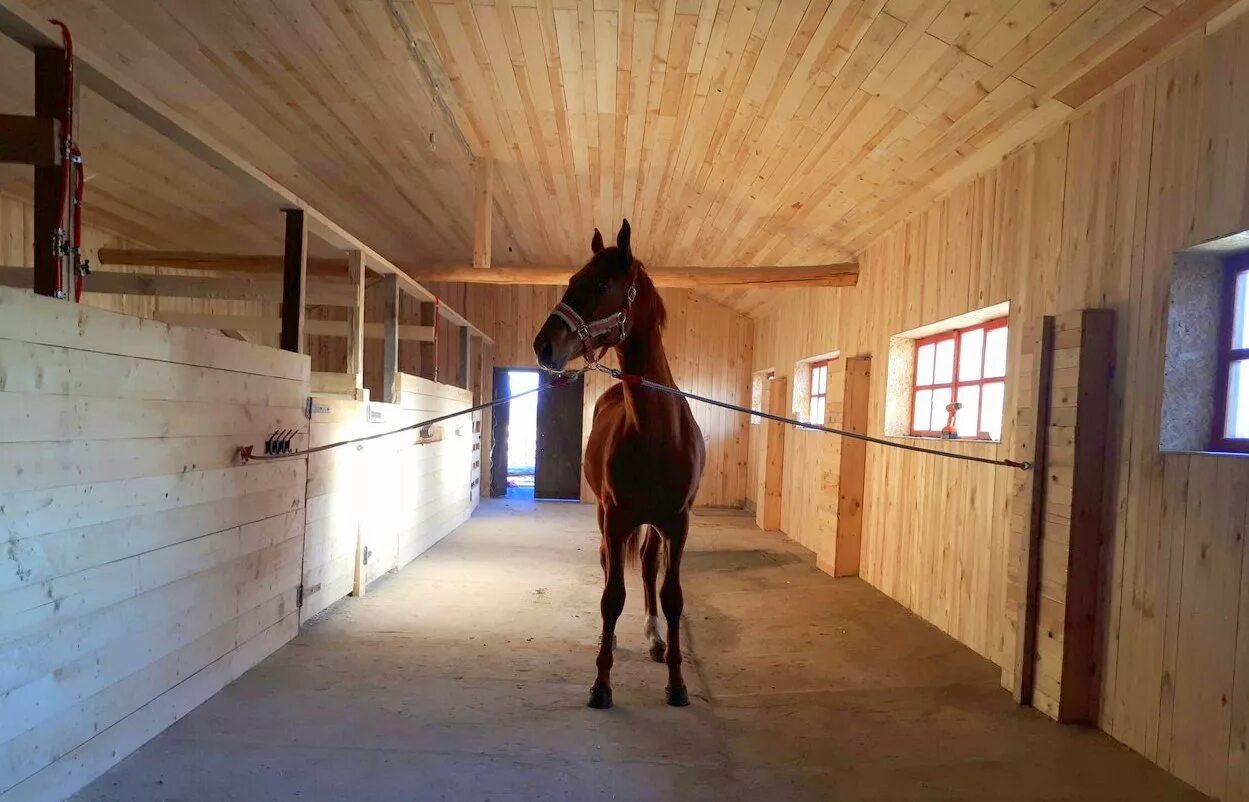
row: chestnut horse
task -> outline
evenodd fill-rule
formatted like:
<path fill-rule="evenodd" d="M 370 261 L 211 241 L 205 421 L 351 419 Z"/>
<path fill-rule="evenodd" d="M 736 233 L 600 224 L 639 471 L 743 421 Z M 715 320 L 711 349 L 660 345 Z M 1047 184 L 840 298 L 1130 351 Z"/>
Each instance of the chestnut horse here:
<path fill-rule="evenodd" d="M 591 690 L 589 707 L 604 709 L 612 707 L 611 673 L 616 624 L 625 603 L 624 565 L 641 557 L 647 619 L 645 631 L 653 660 L 667 663 L 669 678 L 666 694 L 668 705 L 688 706 L 688 695 L 682 676 L 679 628 L 683 605 L 679 568 L 688 532 L 690 511 L 706 461 L 703 437 L 685 398 L 622 382 L 611 387 L 597 402 L 583 466 L 588 483 L 596 494 L 605 585 L 601 601 L 602 629 L 595 681 Z M 667 316 L 661 298 L 641 264 L 631 253 L 629 222 L 624 220 L 615 247 L 604 248 L 601 232 L 594 230 L 591 260 L 572 277 L 562 298 L 538 333 L 533 346 L 540 366 L 558 372 L 578 355 L 593 361 L 595 349 L 615 348 L 622 371 L 675 388 L 660 335 Z M 661 550 L 665 560 L 665 575 L 658 595 L 667 624 L 667 646 L 659 630 L 655 587 Z"/>

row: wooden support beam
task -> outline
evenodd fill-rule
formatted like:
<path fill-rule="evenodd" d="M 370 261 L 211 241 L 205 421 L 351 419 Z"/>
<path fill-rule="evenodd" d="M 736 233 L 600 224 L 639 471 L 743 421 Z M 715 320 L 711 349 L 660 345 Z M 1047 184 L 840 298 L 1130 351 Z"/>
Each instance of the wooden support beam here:
<path fill-rule="evenodd" d="M 475 166 L 475 217 L 473 267 L 477 269 L 491 268 L 492 256 L 491 248 L 493 201 L 492 197 L 493 185 L 493 160 L 487 156 L 478 159 Z"/>
<path fill-rule="evenodd" d="M 72 229 L 72 206 L 64 192 L 64 178 L 61 166 L 47 164 L 34 167 L 33 259 L 34 269 L 33 289 L 37 294 L 71 300 L 73 296 L 74 264 L 70 254 L 65 251 L 66 236 Z M 35 116 L 46 120 L 62 116 L 70 99 L 67 78 L 67 58 L 64 50 L 54 45 L 35 48 L 35 69 L 34 106 Z"/>
<path fill-rule="evenodd" d="M 248 276 L 214 277 L 210 276 L 160 275 L 93 270 L 84 283 L 84 292 L 89 294 L 151 296 L 156 297 L 256 301 L 278 303 L 282 301 L 283 285 L 279 278 Z M 309 305 L 349 307 L 354 303 L 354 295 L 347 281 L 323 279 L 308 282 L 305 301 Z M 0 286 L 31 290 L 33 285 L 33 270 L 29 267 L 0 266 Z"/>
<path fill-rule="evenodd" d="M 781 520 L 785 429 L 784 424 L 765 419 L 763 423 L 764 430 L 761 440 L 763 448 L 758 479 L 756 518 L 757 526 L 766 531 L 776 531 L 780 529 Z M 788 380 L 784 377 L 775 377 L 768 382 L 765 389 L 766 400 L 765 411 L 773 414 L 786 415 L 788 402 Z"/>
<path fill-rule="evenodd" d="M 457 385 L 471 391 L 472 389 L 470 378 L 471 352 L 471 332 L 465 327 L 460 327 L 458 331 L 459 335 L 459 362 L 457 374 Z"/>
<path fill-rule="evenodd" d="M 282 319 L 256 316 L 240 316 L 161 310 L 153 313 L 153 319 L 169 324 L 189 328 L 198 328 L 225 331 L 270 334 L 281 334 Z M 307 319 L 304 325 L 305 336 L 321 336 L 347 338 L 350 331 L 348 322 Z M 399 341 L 429 343 L 433 340 L 433 328 L 428 326 L 400 325 L 398 329 Z M 365 323 L 364 328 L 364 339 L 384 339 L 385 333 L 383 323 Z"/>
<path fill-rule="evenodd" d="M 365 290 L 366 264 L 363 252 L 357 250 L 349 253 L 348 260 L 349 280 L 352 286 L 353 303 L 348 309 L 348 332 L 346 372 L 355 377 L 355 388 L 363 389 L 365 306 Z"/>
<path fill-rule="evenodd" d="M 1014 662 L 1005 671 L 1010 671 L 1010 677 L 1006 677 L 1016 703 L 1031 706 L 1035 682 L 1037 620 L 1040 585 L 1041 540 L 1045 515 L 1046 458 L 1054 343 L 1054 317 L 1044 316 L 1023 333 L 1021 375 L 1031 376 L 1031 382 L 1021 387 L 1019 393 L 1015 460 L 1032 463 L 1032 470 L 1026 474 L 1012 501 L 1012 520 L 1021 522 L 1014 536 L 1012 576 L 1015 585 L 1014 612 L 1016 632 Z"/>
<path fill-rule="evenodd" d="M 283 284 L 281 349 L 297 353 L 305 353 L 306 278 L 308 239 L 306 220 L 302 209 L 286 209 L 285 214 L 285 242 Z"/>
<path fill-rule="evenodd" d="M 839 263 L 825 265 L 799 266 L 723 267 L 676 267 L 646 266 L 646 270 L 655 285 L 662 288 L 700 288 L 734 286 L 777 287 L 852 287 L 858 283 L 858 263 Z M 565 285 L 580 267 L 548 266 L 493 267 L 489 270 L 477 270 L 470 266 L 426 266 L 403 263 L 402 268 L 411 276 L 422 282 L 457 282 L 498 284 Z"/>
<path fill-rule="evenodd" d="M 59 119 L 33 116 L 0 114 L 0 163 L 11 163 L 29 165 L 37 167 L 58 167 L 61 163 L 61 127 Z"/>
<path fill-rule="evenodd" d="M 382 324 L 384 332 L 381 399 L 385 403 L 399 403 L 398 378 L 400 374 L 399 369 L 399 284 L 396 276 L 386 275 L 383 280 L 384 307 Z"/>
<path fill-rule="evenodd" d="M 796 266 L 720 267 L 647 267 L 647 272 L 656 286 L 664 288 L 699 288 L 733 286 L 778 287 L 851 287 L 857 284 L 859 269 L 858 263 L 847 262 L 821 265 Z M 420 281 L 500 284 L 565 285 L 578 268 L 567 266 L 545 266 L 493 267 L 488 270 L 477 269 L 470 265 L 433 266 L 413 263 L 396 263 L 406 276 Z M 196 269 L 259 272 L 279 269 L 281 257 L 156 251 L 105 248 L 99 251 L 99 259 L 102 264 L 162 266 Z M 319 268 L 332 275 L 344 275 L 347 266 L 342 260 L 314 260 Z M 448 316 L 443 305 L 444 315 L 458 325 L 465 325 L 464 321 Z M 422 297 L 432 301 L 434 297 L 426 292 Z"/>
<path fill-rule="evenodd" d="M 418 347 L 417 375 L 433 381 L 438 381 L 436 365 L 438 343 L 436 341 L 437 335 L 427 343 L 422 343 Z M 432 327 L 436 318 L 435 303 L 420 303 L 418 311 L 418 325 Z"/>

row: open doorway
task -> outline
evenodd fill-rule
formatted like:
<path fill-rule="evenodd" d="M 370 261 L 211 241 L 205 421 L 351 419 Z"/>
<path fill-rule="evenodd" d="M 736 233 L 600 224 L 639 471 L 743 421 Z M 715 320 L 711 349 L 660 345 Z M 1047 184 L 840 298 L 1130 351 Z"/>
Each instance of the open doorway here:
<path fill-rule="evenodd" d="M 490 495 L 521 500 L 579 500 L 580 491 L 583 383 L 579 380 L 518 398 L 494 408 Z M 522 368 L 494 368 L 494 398 L 499 399 L 538 388 L 541 378 L 538 370 Z"/>
<path fill-rule="evenodd" d="M 537 394 L 531 394 L 508 403 L 509 419 L 505 443 L 506 473 L 506 486 L 505 495 L 511 498 L 533 499 L 536 464 L 537 422 Z M 506 395 L 514 395 L 536 389 L 539 383 L 539 374 L 532 370 L 507 370 L 505 376 Z"/>

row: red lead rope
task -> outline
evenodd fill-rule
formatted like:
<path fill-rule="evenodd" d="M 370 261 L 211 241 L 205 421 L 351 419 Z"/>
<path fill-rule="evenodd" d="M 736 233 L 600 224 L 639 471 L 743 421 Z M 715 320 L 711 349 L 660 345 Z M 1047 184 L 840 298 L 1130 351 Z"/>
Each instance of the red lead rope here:
<path fill-rule="evenodd" d="M 59 19 L 50 21 L 61 29 L 66 63 L 65 75 L 66 105 L 61 119 L 63 140 L 61 144 L 62 174 L 60 201 L 58 211 L 57 230 L 62 232 L 67 239 L 59 245 L 67 249 L 74 272 L 73 297 L 76 303 L 82 296 L 83 272 L 80 268 L 79 257 L 82 227 L 81 214 L 84 186 L 81 153 L 74 140 L 74 127 L 75 113 L 74 104 L 76 79 L 74 65 L 73 39 L 69 27 Z M 67 208 L 73 208 L 73 229 L 65 232 Z M 58 269 L 55 290 L 59 296 L 66 289 L 61 285 L 62 273 Z M 76 176 L 71 185 L 71 177 L 75 172 Z"/>

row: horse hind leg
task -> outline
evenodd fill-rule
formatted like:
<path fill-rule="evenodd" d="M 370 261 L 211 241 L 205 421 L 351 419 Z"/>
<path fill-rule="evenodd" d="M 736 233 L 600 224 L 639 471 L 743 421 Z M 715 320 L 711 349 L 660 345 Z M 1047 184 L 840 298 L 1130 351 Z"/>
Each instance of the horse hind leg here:
<path fill-rule="evenodd" d="M 667 703 L 672 706 L 687 706 L 689 702 L 688 693 L 682 675 L 682 658 L 679 633 L 680 621 L 683 611 L 683 595 L 680 582 L 680 566 L 688 531 L 689 519 L 686 513 L 660 528 L 667 540 L 665 576 L 659 595 L 668 628 L 668 641 L 665 658 L 669 674 L 669 681 L 666 690 Z"/>
<path fill-rule="evenodd" d="M 649 642 L 649 654 L 654 662 L 663 663 L 665 659 L 666 647 L 661 631 L 657 604 L 656 583 L 662 539 L 658 531 L 648 526 L 641 553 L 642 572 L 646 611 L 645 636 Z"/>

